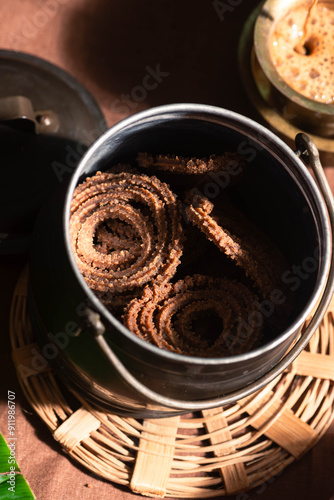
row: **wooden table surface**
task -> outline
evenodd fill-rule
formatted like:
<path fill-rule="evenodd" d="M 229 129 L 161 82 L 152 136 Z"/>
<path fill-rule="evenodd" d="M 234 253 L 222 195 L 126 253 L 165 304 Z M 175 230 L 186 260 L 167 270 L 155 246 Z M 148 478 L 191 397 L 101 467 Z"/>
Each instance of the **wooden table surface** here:
<path fill-rule="evenodd" d="M 175 102 L 195 102 L 221 106 L 260 120 L 248 99 L 239 76 L 237 61 L 238 42 L 245 22 L 258 0 L 232 0 L 216 1 L 196 0 L 124 1 L 108 0 L 0 0 L 0 48 L 26 52 L 43 58 L 63 68 L 79 80 L 94 96 L 101 107 L 110 126 L 123 118 L 143 109 L 157 105 Z M 54 440 L 46 427 L 31 410 L 20 389 L 11 359 L 8 329 L 8 315 L 14 287 L 26 260 L 25 256 L 0 258 L 0 320 L 2 336 L 2 347 L 0 353 L 0 428 L 6 436 L 7 419 L 7 390 L 15 391 L 17 404 L 17 459 L 38 500 L 87 499 L 107 499 L 127 500 L 139 498 L 128 489 L 99 479 L 69 459 Z M 276 478 L 251 492 L 234 496 L 237 500 L 258 499 L 272 499 L 334 500 L 334 423 L 321 441 L 304 457 L 292 465 Z M 330 157 L 326 162 L 326 172 L 334 189 L 332 161 Z M 157 85 L 148 85 L 146 75 L 155 71 Z"/>

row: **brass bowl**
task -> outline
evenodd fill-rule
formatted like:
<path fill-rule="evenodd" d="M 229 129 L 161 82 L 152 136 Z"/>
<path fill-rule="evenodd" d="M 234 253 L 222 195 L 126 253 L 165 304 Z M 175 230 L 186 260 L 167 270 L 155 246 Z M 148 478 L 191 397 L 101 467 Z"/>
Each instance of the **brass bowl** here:
<path fill-rule="evenodd" d="M 304 0 L 267 0 L 260 9 L 254 25 L 254 48 L 251 59 L 251 69 L 255 83 L 263 99 L 285 120 L 294 126 L 302 130 L 321 137 L 328 138 L 334 138 L 334 106 L 308 98 L 293 89 L 279 74 L 274 65 L 270 49 L 270 43 L 275 28 L 279 20 L 285 17 L 289 11 L 294 10 L 298 5 L 305 4 L 307 9 L 308 3 Z M 334 0 L 319 1 L 319 5 L 334 9 Z"/>

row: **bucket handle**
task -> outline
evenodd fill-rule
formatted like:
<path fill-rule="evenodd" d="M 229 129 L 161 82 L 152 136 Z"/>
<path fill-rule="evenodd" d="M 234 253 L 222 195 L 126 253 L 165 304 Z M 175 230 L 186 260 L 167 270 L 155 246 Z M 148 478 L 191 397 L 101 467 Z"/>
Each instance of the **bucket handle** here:
<path fill-rule="evenodd" d="M 225 405 L 250 395 L 268 384 L 287 368 L 306 346 L 318 327 L 330 303 L 334 290 L 334 255 L 332 249 L 330 267 L 325 288 L 316 310 L 304 333 L 290 350 L 272 369 L 263 376 L 240 390 L 214 398 L 199 400 L 187 400 L 175 399 L 164 396 L 152 390 L 136 379 L 128 370 L 113 351 L 104 337 L 105 329 L 99 315 L 92 310 L 88 310 L 87 320 L 91 323 L 94 338 L 108 360 L 126 384 L 145 399 L 157 404 L 179 410 L 190 411 L 197 411 Z M 319 158 L 319 153 L 313 141 L 305 133 L 298 133 L 295 138 L 295 142 L 297 149 L 295 153 L 310 165 L 317 181 L 326 205 L 330 222 L 330 227 L 334 228 L 334 199 Z"/>

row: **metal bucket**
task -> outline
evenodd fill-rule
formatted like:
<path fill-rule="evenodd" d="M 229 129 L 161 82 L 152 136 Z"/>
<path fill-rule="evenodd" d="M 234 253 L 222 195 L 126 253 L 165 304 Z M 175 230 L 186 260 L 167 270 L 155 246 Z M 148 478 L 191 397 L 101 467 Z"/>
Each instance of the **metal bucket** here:
<path fill-rule="evenodd" d="M 333 222 L 333 202 L 315 147 L 303 133 L 296 138 L 298 155 L 271 132 L 253 121 L 236 113 L 215 107 L 195 104 L 175 104 L 150 109 L 126 119 L 114 126 L 93 144 L 78 165 L 68 186 L 60 188 L 41 215 L 36 225 L 31 256 L 29 298 L 30 317 L 45 359 L 52 363 L 66 384 L 89 400 L 119 414 L 148 417 L 158 417 L 224 405 L 252 393 L 266 384 L 285 369 L 306 345 L 320 322 L 333 293 L 333 274 L 331 262 L 331 226 Z M 88 176 L 113 164 L 132 162 L 139 151 L 159 152 L 167 151 L 190 156 L 205 156 L 226 150 L 242 153 L 250 167 L 232 191 L 237 203 L 247 211 L 247 215 L 266 230 L 287 257 L 291 265 L 285 272 L 285 282 L 296 288 L 296 304 L 290 325 L 261 347 L 245 354 L 222 358 L 201 358 L 172 353 L 154 346 L 140 339 L 121 324 L 104 306 L 86 284 L 76 265 L 69 238 L 69 218 L 71 201 L 75 187 Z M 298 156 L 310 159 L 323 196 L 305 165 Z M 314 318 L 296 343 L 291 347 L 312 312 Z M 36 366 L 44 361 L 36 359 Z"/>

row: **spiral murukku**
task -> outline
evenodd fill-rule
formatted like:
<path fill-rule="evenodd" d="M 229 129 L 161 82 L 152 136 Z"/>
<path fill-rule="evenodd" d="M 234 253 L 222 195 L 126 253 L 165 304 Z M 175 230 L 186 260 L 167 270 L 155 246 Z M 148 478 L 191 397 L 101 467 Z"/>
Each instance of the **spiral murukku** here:
<path fill-rule="evenodd" d="M 71 206 L 70 237 L 77 265 L 87 283 L 104 305 L 115 315 L 138 337 L 159 347 L 179 354 L 204 357 L 219 357 L 246 353 L 260 345 L 264 328 L 268 326 L 273 331 L 279 330 L 289 311 L 287 304 L 271 317 L 264 317 L 258 297 L 266 299 L 281 281 L 281 277 L 288 265 L 276 245 L 242 214 L 221 199 L 215 206 L 199 192 L 199 186 L 215 173 L 224 171 L 235 174 L 233 182 L 240 178 L 236 167 L 241 166 L 241 174 L 245 169 L 245 159 L 237 153 L 227 152 L 220 156 L 212 155 L 207 158 L 186 158 L 174 155 L 153 155 L 140 152 L 137 158 L 138 168 L 158 170 L 157 175 L 167 180 L 168 184 L 155 176 L 142 174 L 130 165 L 116 165 L 107 172 L 98 172 L 75 188 Z M 181 199 L 180 203 L 169 186 L 174 182 Z M 180 187 L 180 179 L 187 183 L 186 197 Z M 211 242 L 228 257 L 224 259 Z M 240 268 L 230 265 L 230 260 Z M 188 191 L 189 185 L 196 190 Z"/>
<path fill-rule="evenodd" d="M 136 290 L 153 280 L 158 283 L 164 283 L 174 275 L 181 258 L 183 233 L 178 208 L 178 202 L 176 197 L 165 183 L 153 176 L 139 175 L 127 172 L 113 173 L 98 173 L 75 188 L 71 206 L 70 231 L 71 241 L 77 264 L 87 283 L 105 303 L 119 301 L 122 297 L 129 298 L 129 292 Z"/>
<path fill-rule="evenodd" d="M 256 308 L 256 297 L 250 289 L 241 283 L 221 278 L 214 278 L 202 275 L 193 275 L 173 283 L 146 286 L 141 297 L 132 300 L 126 309 L 123 319 L 125 325 L 140 338 L 159 347 L 176 353 L 194 356 L 209 357 L 217 357 L 234 355 L 246 352 L 258 345 L 261 335 L 263 323 L 263 317 Z"/>
<path fill-rule="evenodd" d="M 186 174 L 190 175 L 197 174 L 203 174 L 213 172 L 227 171 L 230 173 L 235 171 L 237 166 L 242 173 L 246 167 L 246 163 L 243 156 L 235 152 L 226 152 L 221 155 L 212 155 L 207 158 L 188 158 L 176 155 L 163 155 L 159 154 L 155 155 L 146 153 L 139 153 L 137 157 L 137 162 L 140 167 L 145 168 L 153 167 L 159 170 L 165 170 L 171 173 Z"/>
<path fill-rule="evenodd" d="M 275 244 L 268 239 L 258 227 L 253 224 L 242 214 L 232 207 L 228 207 L 225 212 L 222 210 L 214 213 L 214 204 L 202 195 L 194 195 L 190 204 L 185 210 L 186 214 L 191 222 L 201 230 L 206 236 L 211 241 L 227 256 L 243 269 L 246 276 L 253 281 L 262 297 L 267 298 L 275 288 L 282 284 L 282 275 L 287 268 L 287 262 Z"/>

